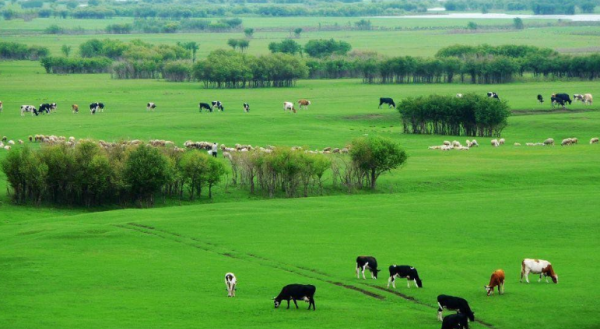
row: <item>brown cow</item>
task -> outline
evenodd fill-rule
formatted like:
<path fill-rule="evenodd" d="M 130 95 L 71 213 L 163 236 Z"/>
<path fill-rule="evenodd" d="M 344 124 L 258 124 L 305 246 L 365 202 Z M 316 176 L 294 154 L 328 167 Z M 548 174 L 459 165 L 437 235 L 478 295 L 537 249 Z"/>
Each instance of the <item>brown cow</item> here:
<path fill-rule="evenodd" d="M 308 106 L 312 103 L 308 100 L 304 99 L 301 99 L 298 101 L 299 109 L 305 108 L 306 109 L 308 109 Z"/>
<path fill-rule="evenodd" d="M 492 273 L 489 284 L 485 286 L 486 291 L 488 296 L 493 294 L 495 289 L 493 288 L 498 287 L 498 291 L 500 295 L 504 293 L 504 288 L 505 274 L 503 270 L 502 269 L 498 269 Z"/>
<path fill-rule="evenodd" d="M 72 111 L 73 113 L 77 113 L 79 112 L 79 108 L 77 104 L 73 104 L 72 107 Z"/>

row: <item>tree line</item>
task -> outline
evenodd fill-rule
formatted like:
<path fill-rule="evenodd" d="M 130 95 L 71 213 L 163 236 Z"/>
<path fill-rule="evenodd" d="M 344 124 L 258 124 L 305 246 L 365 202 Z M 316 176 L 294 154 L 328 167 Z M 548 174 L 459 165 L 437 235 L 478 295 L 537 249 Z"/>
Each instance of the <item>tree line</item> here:
<path fill-rule="evenodd" d="M 444 2 L 444 6 L 447 11 L 480 11 L 485 13 L 491 10 L 518 11 L 532 10 L 535 15 L 544 15 L 563 14 L 572 15 L 576 13 L 576 8 L 580 9 L 584 13 L 593 13 L 598 3 L 593 0 L 546 0 L 542 1 L 536 0 L 452 0 Z"/>
<path fill-rule="evenodd" d="M 45 57 L 49 55 L 49 49 L 45 47 L 37 46 L 28 46 L 23 44 L 12 42 L 0 42 L 0 59 L 15 60 L 38 60 Z"/>
<path fill-rule="evenodd" d="M 461 97 L 432 95 L 403 99 L 397 108 L 401 115 L 404 133 L 419 134 L 431 134 L 480 137 L 489 137 L 493 136 L 500 137 L 502 130 L 507 126 L 507 118 L 511 115 L 508 106 L 504 101 L 474 94 L 466 94 Z"/>

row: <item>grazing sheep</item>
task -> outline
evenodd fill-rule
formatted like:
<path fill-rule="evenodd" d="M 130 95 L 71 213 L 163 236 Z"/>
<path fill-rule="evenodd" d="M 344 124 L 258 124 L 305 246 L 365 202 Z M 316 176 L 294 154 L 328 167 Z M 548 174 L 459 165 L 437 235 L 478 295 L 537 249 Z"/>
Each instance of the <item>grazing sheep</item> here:
<path fill-rule="evenodd" d="M 20 139 L 18 141 L 19 144 L 24 144 L 24 141 Z"/>
<path fill-rule="evenodd" d="M 472 140 L 470 145 L 468 146 L 471 147 L 478 147 L 479 145 L 477 141 L 476 140 Z"/>
<path fill-rule="evenodd" d="M 578 139 L 576 138 L 571 138 L 571 143 L 573 144 L 577 144 L 578 143 Z"/>
<path fill-rule="evenodd" d="M 13 145 L 16 143 L 12 140 L 9 140 L 8 143 L 8 145 Z"/>
<path fill-rule="evenodd" d="M 428 149 L 433 150 L 437 150 L 443 148 L 440 146 L 429 146 Z"/>
<path fill-rule="evenodd" d="M 452 142 L 452 146 L 455 147 L 459 147 L 461 146 L 460 142 L 459 142 L 455 140 L 455 141 Z"/>
<path fill-rule="evenodd" d="M 533 143 L 526 143 L 526 146 L 535 146 L 535 144 Z"/>
<path fill-rule="evenodd" d="M 11 146 L 6 145 L 5 147 L 4 145 L 4 149 L 8 151 L 11 149 Z"/>
<path fill-rule="evenodd" d="M 341 151 L 342 154 L 346 154 L 349 153 L 349 149 L 347 148 L 342 148 Z"/>
<path fill-rule="evenodd" d="M 449 141 L 445 141 L 444 140 L 443 145 L 450 146 L 451 144 L 451 142 Z"/>
<path fill-rule="evenodd" d="M 444 151 L 448 151 L 453 149 L 454 147 L 450 145 L 443 145 L 442 147 L 441 145 L 441 150 Z"/>
<path fill-rule="evenodd" d="M 505 144 L 505 140 L 506 139 L 502 138 L 498 140 L 499 144 L 501 145 Z"/>
<path fill-rule="evenodd" d="M 521 146 L 521 144 L 519 143 L 514 143 L 514 146 Z"/>
<path fill-rule="evenodd" d="M 570 138 L 565 138 L 567 139 L 563 139 L 561 143 L 561 146 L 567 146 L 572 144 L 572 142 Z"/>
<path fill-rule="evenodd" d="M 542 143 L 545 145 L 550 145 L 554 146 L 554 140 L 553 138 L 549 138 L 547 139 Z"/>
<path fill-rule="evenodd" d="M 590 144 L 598 144 L 599 142 L 599 138 L 595 137 L 596 138 L 592 138 L 590 141 Z"/>
<path fill-rule="evenodd" d="M 471 148 L 464 146 L 460 146 L 455 148 L 457 150 L 468 150 Z"/>
<path fill-rule="evenodd" d="M 500 145 L 499 141 L 497 139 L 493 139 L 492 141 L 491 139 L 491 145 L 495 147 L 499 147 Z"/>

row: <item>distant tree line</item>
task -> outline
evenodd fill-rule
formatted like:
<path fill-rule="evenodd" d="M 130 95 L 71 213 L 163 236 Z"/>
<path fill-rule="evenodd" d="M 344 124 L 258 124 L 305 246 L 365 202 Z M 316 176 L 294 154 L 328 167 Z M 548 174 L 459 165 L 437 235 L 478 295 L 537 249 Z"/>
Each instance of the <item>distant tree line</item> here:
<path fill-rule="evenodd" d="M 199 197 L 206 191 L 212 198 L 212 188 L 221 181 L 225 173 L 225 167 L 221 161 L 209 156 L 204 152 L 193 150 L 183 153 L 167 148 L 156 148 L 146 145 L 139 145 L 124 147 L 103 148 L 93 141 L 83 141 L 72 147 L 62 145 L 44 146 L 37 152 L 27 147 L 10 151 L 0 165 L 6 176 L 13 201 L 19 204 L 29 203 L 39 205 L 43 203 L 91 207 L 96 206 L 122 205 L 135 204 L 141 206 L 153 206 L 157 197 L 183 198 L 188 197 L 192 199 Z"/>
<path fill-rule="evenodd" d="M 292 39 L 287 39 L 280 42 L 271 42 L 268 47 L 271 53 L 285 53 L 294 55 L 299 54 L 303 54 L 305 53 L 311 57 L 320 58 L 336 55 L 346 55 L 352 48 L 348 42 L 342 41 L 337 41 L 333 39 L 318 39 L 310 40 L 303 46 L 302 46 Z"/>
<path fill-rule="evenodd" d="M 506 103 L 497 99 L 473 94 L 466 94 L 462 97 L 431 95 L 404 99 L 397 107 L 401 115 L 404 133 L 417 134 L 431 134 L 482 137 L 500 136 L 502 131 L 506 126 L 510 111 Z"/>
<path fill-rule="evenodd" d="M 45 57 L 49 55 L 49 49 L 45 47 L 35 46 L 28 46 L 23 44 L 12 42 L 0 42 L 0 59 L 17 60 L 38 60 Z"/>
<path fill-rule="evenodd" d="M 598 4 L 596 0 L 545 0 L 543 1 L 537 0 L 450 0 L 443 3 L 446 11 L 479 11 L 486 12 L 490 10 L 517 11 L 523 11 L 530 10 L 537 15 L 543 15 L 564 14 L 571 15 L 575 14 L 577 7 L 584 13 L 593 13 L 595 8 Z"/>

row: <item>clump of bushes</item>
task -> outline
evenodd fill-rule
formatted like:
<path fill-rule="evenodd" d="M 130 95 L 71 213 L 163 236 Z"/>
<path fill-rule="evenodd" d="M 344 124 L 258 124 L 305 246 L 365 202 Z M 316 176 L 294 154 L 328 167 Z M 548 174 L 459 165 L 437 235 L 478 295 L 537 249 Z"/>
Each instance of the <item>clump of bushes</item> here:
<path fill-rule="evenodd" d="M 48 56 L 49 52 L 48 48 L 44 47 L 36 46 L 28 46 L 23 44 L 12 42 L 0 42 L 0 59 L 23 60 L 37 60 L 44 57 Z"/>

